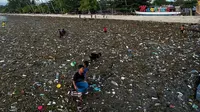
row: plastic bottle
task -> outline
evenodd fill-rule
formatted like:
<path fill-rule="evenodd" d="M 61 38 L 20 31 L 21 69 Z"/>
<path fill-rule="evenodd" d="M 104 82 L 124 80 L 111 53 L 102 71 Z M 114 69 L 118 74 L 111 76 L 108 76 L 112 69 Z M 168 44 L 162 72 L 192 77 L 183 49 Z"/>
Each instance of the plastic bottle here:
<path fill-rule="evenodd" d="M 93 76 L 93 80 L 95 80 L 96 79 L 96 75 L 94 74 Z"/>
<path fill-rule="evenodd" d="M 80 92 L 72 91 L 71 94 L 73 96 L 81 97 L 82 95 L 82 93 Z"/>
<path fill-rule="evenodd" d="M 57 71 L 56 75 L 56 79 L 55 80 L 57 84 L 59 81 L 59 73 Z"/>
<path fill-rule="evenodd" d="M 118 86 L 118 84 L 116 82 L 112 81 L 111 82 L 112 84 Z"/>
<path fill-rule="evenodd" d="M 133 56 L 132 51 L 131 49 L 128 49 L 128 56 L 131 57 Z"/>
<path fill-rule="evenodd" d="M 44 92 L 45 91 L 47 91 L 46 84 L 47 83 L 43 83 Z"/>

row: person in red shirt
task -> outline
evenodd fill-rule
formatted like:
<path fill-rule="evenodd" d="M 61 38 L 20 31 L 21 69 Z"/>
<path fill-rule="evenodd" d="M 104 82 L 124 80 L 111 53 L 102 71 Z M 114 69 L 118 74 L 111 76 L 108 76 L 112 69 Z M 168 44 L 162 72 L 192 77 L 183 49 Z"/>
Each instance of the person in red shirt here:
<path fill-rule="evenodd" d="M 107 31 L 107 28 L 105 26 L 103 30 L 106 34 Z"/>

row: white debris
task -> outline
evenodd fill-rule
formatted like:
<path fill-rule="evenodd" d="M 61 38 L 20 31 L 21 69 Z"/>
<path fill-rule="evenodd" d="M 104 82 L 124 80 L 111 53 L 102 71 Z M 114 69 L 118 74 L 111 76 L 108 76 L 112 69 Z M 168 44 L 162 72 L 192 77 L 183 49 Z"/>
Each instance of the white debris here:
<path fill-rule="evenodd" d="M 126 77 L 121 77 L 122 80 L 126 79 L 124 78 Z"/>
<path fill-rule="evenodd" d="M 183 94 L 181 92 L 177 92 L 178 93 L 178 97 L 180 100 L 184 100 L 182 98 Z"/>
<path fill-rule="evenodd" d="M 157 100 L 159 98 L 153 97 L 152 96 L 152 100 Z"/>
<path fill-rule="evenodd" d="M 111 82 L 113 85 L 118 86 L 118 83 L 114 82 L 116 81 L 111 81 Z"/>
<path fill-rule="evenodd" d="M 1 60 L 0 63 L 6 62 L 5 61 L 5 60 Z"/>

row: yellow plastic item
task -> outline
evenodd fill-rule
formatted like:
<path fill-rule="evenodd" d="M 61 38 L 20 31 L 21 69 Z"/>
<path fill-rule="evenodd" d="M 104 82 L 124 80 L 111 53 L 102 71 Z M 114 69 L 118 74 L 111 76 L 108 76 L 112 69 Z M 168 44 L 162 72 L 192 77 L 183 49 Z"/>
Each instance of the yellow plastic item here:
<path fill-rule="evenodd" d="M 58 89 L 61 88 L 61 84 L 57 84 L 57 86 L 56 86 Z"/>

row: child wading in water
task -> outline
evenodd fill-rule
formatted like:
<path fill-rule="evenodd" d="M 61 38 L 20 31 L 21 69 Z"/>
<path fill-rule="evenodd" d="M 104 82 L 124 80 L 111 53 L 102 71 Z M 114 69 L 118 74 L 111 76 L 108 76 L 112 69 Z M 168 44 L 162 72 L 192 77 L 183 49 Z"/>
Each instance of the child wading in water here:
<path fill-rule="evenodd" d="M 4 20 L 2 23 L 2 27 L 5 27 L 5 23 L 6 24 Z"/>

